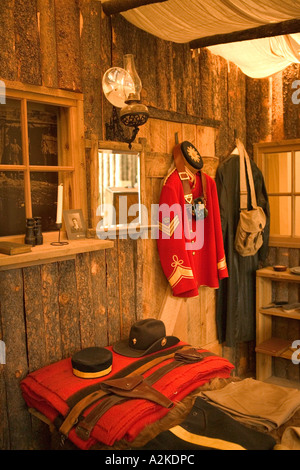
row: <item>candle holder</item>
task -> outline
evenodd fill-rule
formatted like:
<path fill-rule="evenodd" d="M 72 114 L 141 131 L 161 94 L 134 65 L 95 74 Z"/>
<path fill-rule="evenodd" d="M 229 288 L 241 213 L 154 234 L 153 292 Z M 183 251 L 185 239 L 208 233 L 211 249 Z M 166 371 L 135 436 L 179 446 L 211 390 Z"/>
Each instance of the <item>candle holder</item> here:
<path fill-rule="evenodd" d="M 58 231 L 58 241 L 54 242 L 51 242 L 51 245 L 56 246 L 64 246 L 68 244 L 68 242 L 66 241 L 61 241 L 60 238 L 60 232 L 62 227 L 62 223 L 56 223 L 56 224 Z"/>

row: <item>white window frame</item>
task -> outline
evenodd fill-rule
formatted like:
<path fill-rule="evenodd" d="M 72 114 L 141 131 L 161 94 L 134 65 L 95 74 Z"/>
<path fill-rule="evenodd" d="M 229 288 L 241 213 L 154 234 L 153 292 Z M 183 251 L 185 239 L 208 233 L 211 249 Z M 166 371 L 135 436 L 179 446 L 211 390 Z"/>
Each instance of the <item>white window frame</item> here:
<path fill-rule="evenodd" d="M 295 187 L 295 152 L 300 152 L 300 139 L 289 140 L 274 142 L 269 142 L 254 144 L 254 157 L 255 161 L 262 172 L 264 177 L 266 177 L 266 168 L 264 162 L 264 154 L 271 153 L 277 153 L 292 152 L 291 188 L 291 191 L 286 193 L 269 192 L 267 196 L 277 196 L 279 197 L 290 196 L 292 201 L 291 210 L 291 236 L 281 235 L 272 235 L 270 232 L 269 243 L 270 246 L 283 247 L 291 247 L 300 248 L 300 236 L 295 236 L 295 197 L 300 196 L 300 192 L 296 192 Z"/>

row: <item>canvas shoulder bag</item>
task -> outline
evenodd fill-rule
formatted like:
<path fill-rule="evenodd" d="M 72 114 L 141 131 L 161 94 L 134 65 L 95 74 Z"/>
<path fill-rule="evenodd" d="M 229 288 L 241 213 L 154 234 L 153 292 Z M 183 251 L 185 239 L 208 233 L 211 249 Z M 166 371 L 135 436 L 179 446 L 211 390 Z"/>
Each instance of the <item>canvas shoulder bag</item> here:
<path fill-rule="evenodd" d="M 266 223 L 266 216 L 263 209 L 257 205 L 255 190 L 250 159 L 242 142 L 238 140 L 237 145 L 240 157 L 240 216 L 235 238 L 235 249 L 243 257 L 255 255 L 263 244 L 263 233 Z M 245 161 L 249 181 L 252 209 L 248 211 L 248 195 L 246 177 Z"/>

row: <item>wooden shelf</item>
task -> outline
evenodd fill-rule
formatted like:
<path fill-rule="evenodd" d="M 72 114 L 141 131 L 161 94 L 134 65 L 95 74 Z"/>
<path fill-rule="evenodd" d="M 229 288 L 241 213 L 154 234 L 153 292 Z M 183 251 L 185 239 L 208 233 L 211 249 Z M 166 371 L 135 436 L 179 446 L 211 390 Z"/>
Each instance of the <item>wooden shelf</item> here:
<path fill-rule="evenodd" d="M 292 342 L 287 340 L 283 340 L 279 338 L 272 337 L 258 344 L 255 349 L 257 353 L 264 354 L 274 357 L 279 357 L 289 359 L 291 359 L 293 353 L 295 349 L 291 350 Z"/>
<path fill-rule="evenodd" d="M 282 272 L 276 271 L 271 267 L 267 267 L 261 269 L 256 272 L 256 276 L 264 278 L 274 280 L 272 281 L 285 282 L 283 281 L 290 282 L 300 282 L 300 275 L 295 274 L 291 273 L 289 268 L 287 268 L 287 270 Z"/>
<path fill-rule="evenodd" d="M 48 241 L 42 245 L 32 247 L 32 252 L 14 255 L 8 255 L 0 254 L 0 271 L 35 265 L 75 258 L 76 254 L 107 249 L 114 247 L 114 242 L 110 240 L 88 239 L 81 239 L 79 240 L 68 240 L 68 245 L 58 246 L 53 246 L 50 241 Z"/>
<path fill-rule="evenodd" d="M 275 308 L 265 309 L 261 308 L 260 310 L 259 308 L 259 313 L 263 315 L 277 316 L 279 317 L 293 319 L 300 320 L 300 309 L 297 311 L 291 312 L 289 313 L 279 308 Z"/>
<path fill-rule="evenodd" d="M 277 308 L 263 309 L 262 307 L 272 302 L 272 283 L 277 282 L 300 283 L 300 276 L 292 273 L 288 270 L 283 272 L 274 271 L 273 267 L 267 267 L 256 271 L 256 342 L 257 346 L 256 351 L 256 376 L 257 380 L 268 381 L 286 386 L 300 388 L 300 382 L 294 382 L 284 379 L 273 377 L 273 358 L 275 357 L 291 361 L 293 352 L 291 348 L 293 340 L 290 341 L 290 346 L 280 352 L 274 352 L 274 355 L 270 352 L 258 351 L 261 345 L 272 338 L 272 327 L 273 317 L 279 317 L 296 320 L 300 320 L 300 311 L 286 312 L 281 308 Z M 299 338 L 293 338 L 296 340 Z"/>

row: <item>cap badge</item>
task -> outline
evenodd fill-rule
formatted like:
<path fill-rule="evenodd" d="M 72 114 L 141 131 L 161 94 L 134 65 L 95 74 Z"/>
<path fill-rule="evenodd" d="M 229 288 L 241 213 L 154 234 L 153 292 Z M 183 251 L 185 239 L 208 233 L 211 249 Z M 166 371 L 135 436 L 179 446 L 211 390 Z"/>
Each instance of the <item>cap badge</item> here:
<path fill-rule="evenodd" d="M 165 346 L 167 342 L 167 339 L 165 338 L 163 338 L 161 342 L 161 346 Z"/>
<path fill-rule="evenodd" d="M 137 343 L 137 339 L 135 338 L 133 338 L 132 341 L 134 345 Z"/>
<path fill-rule="evenodd" d="M 190 146 L 187 148 L 187 152 L 190 157 L 196 162 L 199 162 L 200 160 L 200 155 L 196 149 L 194 147 Z"/>

